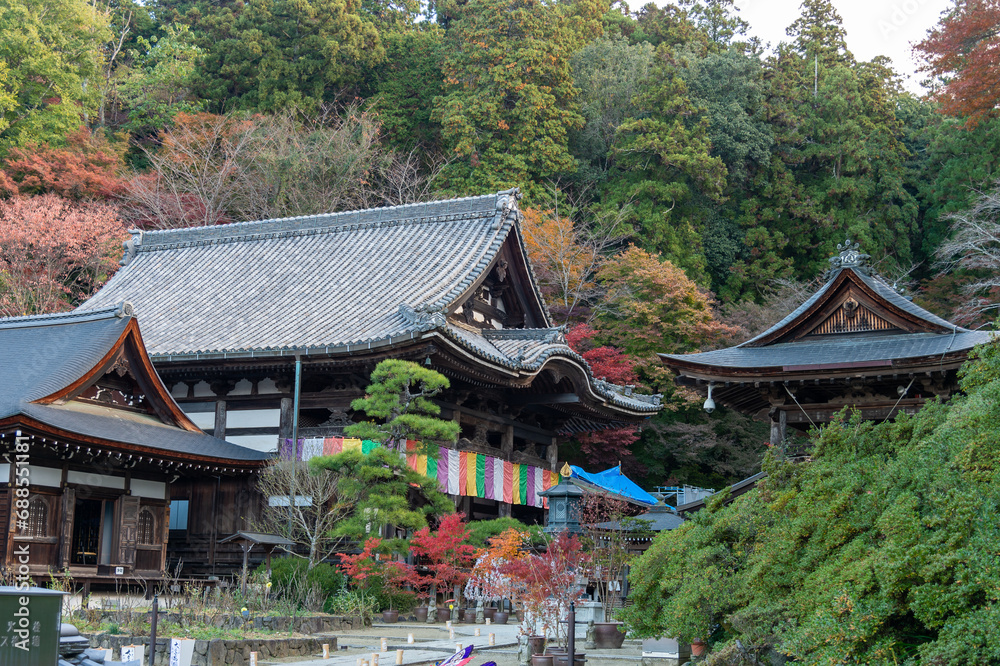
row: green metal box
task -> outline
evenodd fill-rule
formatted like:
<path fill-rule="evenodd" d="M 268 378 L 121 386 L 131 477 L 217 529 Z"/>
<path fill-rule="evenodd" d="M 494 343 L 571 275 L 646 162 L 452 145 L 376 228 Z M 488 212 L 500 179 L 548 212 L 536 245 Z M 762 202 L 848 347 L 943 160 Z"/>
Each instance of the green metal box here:
<path fill-rule="evenodd" d="M 60 641 L 61 615 L 63 593 L 38 587 L 22 588 L 0 585 L 0 663 L 4 666 L 56 666 Z"/>

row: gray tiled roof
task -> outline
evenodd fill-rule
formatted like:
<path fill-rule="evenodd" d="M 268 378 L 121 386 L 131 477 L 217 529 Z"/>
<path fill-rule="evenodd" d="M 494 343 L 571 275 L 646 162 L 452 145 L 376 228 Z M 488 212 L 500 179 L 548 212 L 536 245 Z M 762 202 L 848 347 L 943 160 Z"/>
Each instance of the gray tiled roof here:
<path fill-rule="evenodd" d="M 247 356 L 299 349 L 331 354 L 353 347 L 375 346 L 436 331 L 489 361 L 511 369 L 533 372 L 552 356 L 569 357 L 589 370 L 589 365 L 569 348 L 558 329 L 522 329 L 483 333 L 466 330 L 448 322 L 444 312 L 460 303 L 471 286 L 488 270 L 510 234 L 524 247 L 518 227 L 517 190 L 485 196 L 345 213 L 143 233 L 126 244 L 125 266 L 81 310 L 99 309 L 124 299 L 134 303 L 142 319 L 144 339 L 152 357 L 176 359 L 200 355 Z M 592 391 L 616 406 L 651 414 L 660 409 L 659 397 L 627 395 L 625 389 L 592 379 Z M 550 321 L 534 279 L 531 285 L 546 327 Z"/>
<path fill-rule="evenodd" d="M 800 306 L 768 330 L 737 346 L 707 352 L 687 354 L 660 354 L 664 358 L 709 366 L 755 369 L 847 363 L 863 363 L 879 361 L 911 359 L 945 354 L 969 349 L 990 339 L 991 332 L 969 330 L 955 325 L 925 310 L 901 295 L 881 278 L 851 267 L 836 269 L 825 284 Z M 885 301 L 928 323 L 930 327 L 944 332 L 901 333 L 854 333 L 836 337 L 803 338 L 793 342 L 768 344 L 756 346 L 759 342 L 795 321 L 826 295 L 841 271 L 850 271 Z"/>
<path fill-rule="evenodd" d="M 120 306 L 107 309 L 38 316 L 0 319 L 0 419 L 22 415 L 61 430 L 111 441 L 169 451 L 234 460 L 261 460 L 268 455 L 197 432 L 193 432 L 130 413 L 97 407 L 99 413 L 78 409 L 73 405 L 44 405 L 33 402 L 66 388 L 99 364 L 114 347 L 130 320 L 127 310 Z"/>
<path fill-rule="evenodd" d="M 922 308 L 900 294 L 880 277 L 870 275 L 862 270 L 857 270 L 851 267 L 834 270 L 830 275 L 826 283 L 801 305 L 773 326 L 751 339 L 741 344 L 741 346 L 752 346 L 759 340 L 767 337 L 797 319 L 823 297 L 834 283 L 841 271 L 850 271 L 884 300 L 908 313 L 929 323 L 936 327 L 941 327 L 950 331 L 957 328 L 959 332 L 968 330 L 957 326 L 937 316 Z"/>
<path fill-rule="evenodd" d="M 921 333 L 892 335 L 853 335 L 849 338 L 801 340 L 789 343 L 781 343 L 760 347 L 739 346 L 706 352 L 682 355 L 663 355 L 664 357 L 693 363 L 733 368 L 773 368 L 840 363 L 860 363 L 887 360 L 901 360 L 939 355 L 971 348 L 989 340 L 991 332 L 960 330 L 954 334 Z"/>
<path fill-rule="evenodd" d="M 510 232 L 518 215 L 513 191 L 487 196 L 346 213 L 144 233 L 129 246 L 125 266 L 82 309 L 102 308 L 124 299 L 133 302 L 144 323 L 144 338 L 152 356 L 359 345 L 400 335 L 414 329 L 414 321 L 399 310 L 402 304 L 423 313 L 443 312 L 486 271 Z"/>

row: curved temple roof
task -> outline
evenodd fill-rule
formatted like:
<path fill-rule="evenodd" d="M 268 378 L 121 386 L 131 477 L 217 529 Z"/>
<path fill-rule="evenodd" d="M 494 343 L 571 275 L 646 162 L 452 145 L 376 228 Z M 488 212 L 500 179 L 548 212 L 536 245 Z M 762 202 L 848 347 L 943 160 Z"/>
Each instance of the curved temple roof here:
<path fill-rule="evenodd" d="M 687 373 L 696 372 L 726 374 L 737 371 L 758 372 L 790 372 L 835 366 L 842 368 L 887 365 L 964 352 L 990 339 L 989 331 L 972 331 L 948 322 L 906 299 L 880 277 L 871 275 L 857 266 L 844 266 L 833 270 L 828 281 L 800 306 L 769 329 L 749 340 L 733 347 L 693 354 L 660 354 L 665 364 Z M 875 313 L 891 317 L 891 327 L 885 330 L 808 336 L 810 326 L 829 314 L 839 295 L 851 287 L 873 304 Z"/>
<path fill-rule="evenodd" d="M 628 389 L 595 380 L 587 363 L 567 346 L 559 329 L 553 328 L 530 268 L 519 228 L 518 191 L 514 189 L 485 196 L 333 214 L 153 232 L 133 232 L 121 269 L 103 289 L 80 308 L 82 312 L 105 307 L 124 299 L 134 302 L 143 319 L 144 338 L 153 359 L 174 360 L 279 356 L 301 351 L 315 355 L 346 353 L 392 345 L 407 340 L 437 336 L 447 339 L 484 361 L 516 374 L 535 375 L 548 360 L 562 358 L 585 369 L 593 396 L 633 415 L 652 414 L 660 409 L 659 397 L 635 395 Z M 505 243 L 509 243 L 530 285 L 524 289 L 525 325 L 536 328 L 476 331 L 455 325 L 447 318 L 473 293 L 495 264 Z"/>
<path fill-rule="evenodd" d="M 168 414 L 175 412 L 175 422 L 171 423 L 155 416 L 78 403 L 69 398 L 99 378 L 122 345 L 134 343 L 133 359 L 143 353 L 131 307 L 126 303 L 109 308 L 59 314 L 0 319 L 0 422 L 35 423 L 56 432 L 190 457 L 224 459 L 229 462 L 259 461 L 270 457 L 266 454 L 207 435 L 186 419 L 153 372 L 148 376 L 132 362 L 131 368 L 159 394 L 150 398 L 166 404 Z"/>

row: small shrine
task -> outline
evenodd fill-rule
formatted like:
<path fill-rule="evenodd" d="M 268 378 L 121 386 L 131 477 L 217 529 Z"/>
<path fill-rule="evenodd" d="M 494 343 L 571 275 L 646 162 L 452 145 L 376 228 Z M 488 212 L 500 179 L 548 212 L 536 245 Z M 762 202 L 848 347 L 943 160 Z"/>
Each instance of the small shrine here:
<path fill-rule="evenodd" d="M 700 353 L 660 355 L 663 363 L 676 373 L 676 383 L 698 389 L 707 397 L 706 408 L 719 404 L 771 421 L 771 444 L 777 445 L 786 439 L 788 426 L 802 431 L 831 421 L 843 407 L 855 408 L 866 420 L 885 421 L 902 412 L 913 413 L 929 400 L 946 399 L 957 389 L 957 372 L 973 347 L 990 339 L 991 332 L 970 330 L 940 318 L 915 304 L 867 266 L 868 255 L 862 253 L 857 243 L 838 244 L 839 255 L 832 257 L 825 284 L 796 309 L 766 331 L 737 346 Z"/>

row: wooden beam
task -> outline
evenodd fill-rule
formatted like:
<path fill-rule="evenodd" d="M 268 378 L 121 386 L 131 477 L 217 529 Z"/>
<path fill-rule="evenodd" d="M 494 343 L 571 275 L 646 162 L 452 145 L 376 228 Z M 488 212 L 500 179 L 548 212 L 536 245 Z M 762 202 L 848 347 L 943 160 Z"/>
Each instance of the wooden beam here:
<path fill-rule="evenodd" d="M 579 403 L 580 399 L 579 395 L 575 393 L 562 393 L 558 394 L 531 394 L 514 396 L 508 400 L 508 404 L 515 405 L 546 404 L 564 404 Z"/>

